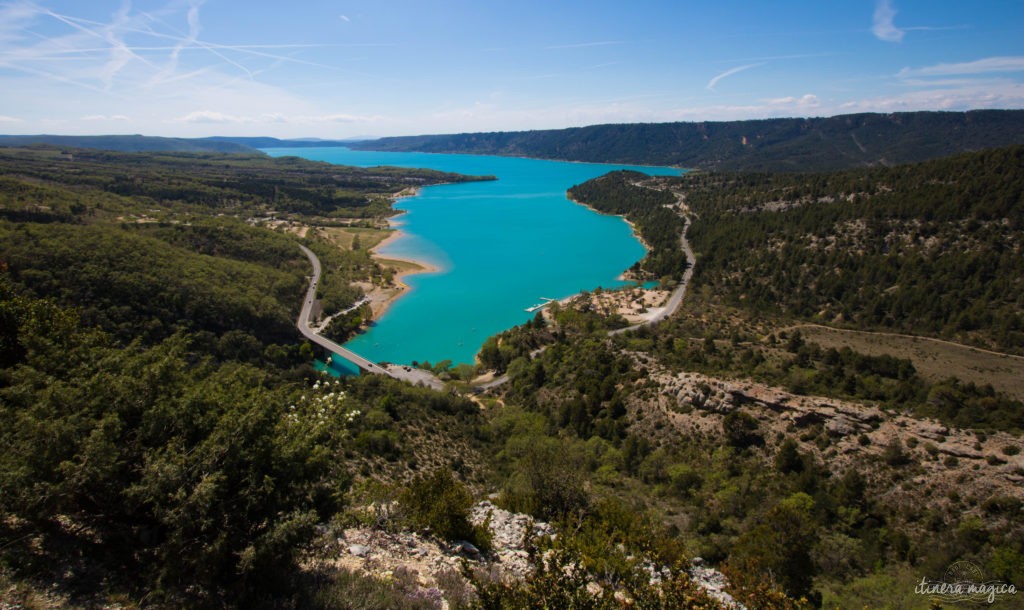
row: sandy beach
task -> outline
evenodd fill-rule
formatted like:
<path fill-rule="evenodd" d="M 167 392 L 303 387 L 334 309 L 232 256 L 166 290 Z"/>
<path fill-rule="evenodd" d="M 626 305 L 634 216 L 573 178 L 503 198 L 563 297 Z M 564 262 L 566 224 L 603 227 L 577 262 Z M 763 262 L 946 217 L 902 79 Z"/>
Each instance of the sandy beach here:
<path fill-rule="evenodd" d="M 394 301 L 408 292 L 411 288 L 403 281 L 407 276 L 423 273 L 440 273 L 441 268 L 428 262 L 412 258 L 382 254 L 378 251 L 396 240 L 400 239 L 404 234 L 400 229 L 392 229 L 392 233 L 374 247 L 371 251 L 372 258 L 384 267 L 390 267 L 396 270 L 392 287 L 383 288 L 366 285 L 362 287 L 370 300 L 374 320 L 379 320 Z"/>

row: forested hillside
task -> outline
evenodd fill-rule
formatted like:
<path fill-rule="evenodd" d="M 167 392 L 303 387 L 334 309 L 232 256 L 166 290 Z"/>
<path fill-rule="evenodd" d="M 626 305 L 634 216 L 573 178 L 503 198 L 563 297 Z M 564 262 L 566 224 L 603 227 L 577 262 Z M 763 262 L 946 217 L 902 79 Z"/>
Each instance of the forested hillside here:
<path fill-rule="evenodd" d="M 0 149 L 0 178 L 4 179 L 1 215 L 16 219 L 59 217 L 63 220 L 81 219 L 101 213 L 145 212 L 148 205 L 163 214 L 212 213 L 257 215 L 274 213 L 341 217 L 346 218 L 390 215 L 388 197 L 408 187 L 481 178 L 434 171 L 383 167 L 367 168 L 345 167 L 291 157 L 273 159 L 260 154 L 236 155 L 166 153 L 135 154 L 95 150 L 61 150 L 45 147 L 32 149 Z M 58 185 L 75 191 L 74 196 L 53 188 Z"/>
<path fill-rule="evenodd" d="M 1024 147 L 1011 147 L 904 166 L 808 174 L 691 172 L 680 177 L 643 179 L 636 174 L 615 172 L 572 188 L 573 196 L 606 212 L 623 213 L 637 221 L 643 235 L 665 231 L 664 243 L 653 251 L 678 247 L 669 238 L 681 220 L 665 206 L 678 195 L 695 220 L 688 234 L 699 260 L 694 283 L 730 305 L 754 312 L 865 329 L 882 329 L 947 338 L 1018 353 L 1024 344 Z M 676 217 L 649 221 L 653 214 Z"/>
<path fill-rule="evenodd" d="M 672 182 L 672 188 L 681 190 L 696 219 L 690 233 L 698 259 L 696 283 L 708 286 L 726 302 L 739 307 L 809 320 L 943 337 L 1020 353 L 1024 342 L 1024 148 L 1018 147 L 954 157 L 918 165 L 813 175 L 729 174 L 693 173 Z"/>
<path fill-rule="evenodd" d="M 827 118 L 805 118 L 712 122 L 602 125 L 556 130 L 394 137 L 352 144 L 353 149 L 506 155 L 578 161 L 662 165 L 721 170 L 815 171 L 916 162 L 962 152 L 1024 143 L 1024 111 L 1012 110 L 958 112 L 922 112 L 844 115 Z"/>
<path fill-rule="evenodd" d="M 262 344 L 295 343 L 293 324 L 308 264 L 291 238 L 245 224 L 254 217 L 317 218 L 326 221 L 381 218 L 390 214 L 390 196 L 410 186 L 467 179 L 462 176 L 430 171 L 389 168 L 359 169 L 286 158 L 158 153 L 140 154 L 77 150 L 72 152 L 44 149 L 0 149 L 0 254 L 13 280 L 35 295 L 57 299 L 62 304 L 77 307 L 86 324 L 96 324 L 125 342 L 138 337 L 149 344 L 181 331 L 200 334 L 203 341 L 224 344 L 222 348 L 239 350 L 239 359 L 262 358 Z M 349 284 L 374 268 L 367 252 L 336 252 L 312 242 L 325 258 L 324 303 L 332 307 L 348 306 L 360 296 Z"/>

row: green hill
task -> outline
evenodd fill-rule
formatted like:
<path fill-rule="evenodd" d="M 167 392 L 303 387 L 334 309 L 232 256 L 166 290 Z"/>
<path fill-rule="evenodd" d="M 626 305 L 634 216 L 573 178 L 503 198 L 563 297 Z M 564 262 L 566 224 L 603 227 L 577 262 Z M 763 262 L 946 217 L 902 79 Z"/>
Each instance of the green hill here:
<path fill-rule="evenodd" d="M 880 329 L 945 338 L 1018 353 L 1024 343 L 1024 259 L 1019 255 L 1024 244 L 1024 146 L 961 155 L 917 164 L 820 173 L 690 172 L 680 177 L 650 179 L 640 186 L 640 174 L 615 172 L 572 188 L 575 197 L 611 213 L 623 213 L 644 226 L 661 229 L 672 225 L 666 220 L 652 222 L 646 215 L 666 210 L 653 198 L 658 188 L 681 195 L 694 218 L 688 235 L 698 259 L 694 280 L 696 289 L 704 288 L 729 305 L 758 313 L 864 329 Z M 660 250 L 678 247 L 668 230 Z"/>
<path fill-rule="evenodd" d="M 353 144 L 353 148 L 368 150 L 505 155 L 576 161 L 662 165 L 725 170 L 815 171 L 916 162 L 962 152 L 1024 143 L 1024 110 L 981 110 L 965 112 L 920 112 L 846 115 L 827 118 L 787 118 L 744 121 L 598 125 L 571 129 L 393 137 Z"/>

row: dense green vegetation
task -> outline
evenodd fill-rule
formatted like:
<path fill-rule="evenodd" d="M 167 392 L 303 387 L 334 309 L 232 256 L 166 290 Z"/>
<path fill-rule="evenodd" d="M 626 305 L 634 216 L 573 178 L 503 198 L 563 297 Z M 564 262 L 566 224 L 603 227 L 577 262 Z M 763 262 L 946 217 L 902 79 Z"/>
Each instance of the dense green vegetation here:
<path fill-rule="evenodd" d="M 309 267 L 294 238 L 244 222 L 288 202 L 292 211 L 363 217 L 371 207 L 389 211 L 383 197 L 414 184 L 451 179 L 447 174 L 389 169 L 364 170 L 269 158 L 74 152 L 73 158 L 51 149 L 0 151 L 0 422 L 0 446 L 0 573 L 30 582 L 53 583 L 73 600 L 122 595 L 149 603 L 198 606 L 295 604 L 309 590 L 298 562 L 316 527 L 344 509 L 349 481 L 372 472 L 406 472 L 429 454 L 420 442 L 399 442 L 399 427 L 417 425 L 416 439 L 432 439 L 431 422 L 449 420 L 444 432 L 460 431 L 468 401 L 381 380 L 350 380 L 345 387 L 315 383 L 311 351 L 293 327 Z M 347 282 L 369 273 L 367 254 L 334 251 L 313 237 L 307 243 L 324 254 L 324 302 L 340 306 L 355 300 Z M 452 446 L 465 447 L 462 438 L 448 438 Z"/>
<path fill-rule="evenodd" d="M 577 161 L 663 165 L 722 170 L 817 171 L 921 161 L 973 150 L 1024 143 L 1024 110 L 987 110 L 963 112 L 915 112 L 887 114 L 860 114 L 821 118 L 776 119 L 718 122 L 601 125 L 557 130 L 394 137 L 352 144 L 353 149 L 484 154 L 534 157 Z"/>
<path fill-rule="evenodd" d="M 220 219 L 184 227 L 82 225 L 54 223 L 0 226 L 0 254 L 10 268 L 13 279 L 30 288 L 34 294 L 79 307 L 84 323 L 98 325 L 126 343 L 137 337 L 150 345 L 181 330 L 202 334 L 206 341 L 226 341 L 232 337 L 244 349 L 247 335 L 268 343 L 294 343 L 293 321 L 299 307 L 294 295 L 301 294 L 306 261 L 291 238 Z"/>
<path fill-rule="evenodd" d="M 121 346 L 108 335 L 80 326 L 73 312 L 18 294 L 3 280 L 4 362 L 0 377 L 0 416 L 4 422 L 0 493 L 6 540 L 33 538 L 44 543 L 41 554 L 22 544 L 4 548 L 6 564 L 45 574 L 68 562 L 72 580 L 99 565 L 107 570 L 128 569 L 139 586 L 156 591 L 184 591 L 187 584 L 201 597 L 266 590 L 260 583 L 287 575 L 287 561 L 312 526 L 337 508 L 345 480 L 332 457 L 343 430 L 325 426 L 316 411 L 303 403 L 297 413 L 287 406 L 296 400 L 296 389 L 285 386 L 270 372 L 237 362 L 213 363 L 181 334 L 146 348 L 137 343 Z M 99 583 L 71 582 L 72 586 L 95 586 Z"/>
<path fill-rule="evenodd" d="M 102 585 L 94 575 L 103 574 L 110 592 L 121 591 L 160 603 L 188 599 L 188 605 L 283 603 L 301 581 L 297 561 L 316 524 L 325 522 L 342 509 L 350 479 L 377 460 L 413 459 L 412 445 L 398 444 L 397 423 L 445 421 L 448 430 L 460 430 L 459 420 L 475 410 L 464 400 L 377 379 L 310 385 L 269 364 L 257 367 L 234 360 L 217 361 L 183 332 L 147 348 L 136 341 L 124 346 L 103 332 L 82 326 L 74 312 L 18 293 L 4 278 L 0 284 L 0 345 L 5 358 L 0 364 L 0 441 L 6 449 L 0 457 L 0 531 L 7 542 L 0 551 L 0 563 L 29 577 L 58 578 L 70 590 L 85 594 Z"/>
<path fill-rule="evenodd" d="M 678 178 L 658 178 L 654 182 L 681 195 L 695 218 L 688 235 L 699 260 L 694 278 L 695 290 L 708 290 L 729 305 L 760 314 L 824 322 L 864 329 L 883 329 L 948 338 L 1017 353 L 1024 344 L 1024 255 L 1024 148 L 1014 147 L 905 166 L 818 174 L 690 173 Z M 594 199 L 602 209 L 622 210 L 642 221 L 647 213 L 634 210 L 647 189 L 630 185 L 624 174 L 612 174 L 573 188 L 585 204 Z M 673 245 L 666 230 L 665 248 Z"/>
<path fill-rule="evenodd" d="M 254 153 L 249 155 L 191 154 L 165 152 L 140 154 L 87 150 L 63 151 L 42 147 L 34 149 L 0 149 L 0 213 L 15 220 L 84 220 L 96 215 L 131 214 L 160 219 L 170 214 L 244 214 L 248 217 L 286 214 L 349 218 L 380 217 L 390 215 L 389 197 L 407 188 L 439 183 L 483 179 L 442 172 L 383 167 L 369 168 L 343 167 L 291 157 L 275 159 Z"/>
<path fill-rule="evenodd" d="M 689 235 L 698 259 L 694 285 L 707 286 L 725 302 L 742 308 L 845 325 L 937 336 L 1019 352 L 1024 343 L 1024 255 L 1024 148 L 1016 147 L 901 167 L 812 175 L 726 174 L 690 174 L 672 182 L 672 187 L 681 190 L 696 218 Z"/>

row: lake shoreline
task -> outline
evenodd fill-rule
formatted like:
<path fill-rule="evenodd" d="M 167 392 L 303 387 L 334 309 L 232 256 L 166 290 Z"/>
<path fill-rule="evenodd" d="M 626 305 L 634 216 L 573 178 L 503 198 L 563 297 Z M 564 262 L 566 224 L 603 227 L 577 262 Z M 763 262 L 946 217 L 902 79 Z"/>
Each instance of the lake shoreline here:
<path fill-rule="evenodd" d="M 624 215 L 618 214 L 610 214 L 597 209 L 586 203 L 575 199 L 566 192 L 566 199 L 575 204 L 579 205 L 600 215 L 620 218 L 630 227 L 634 237 L 643 247 L 645 251 L 644 256 L 639 259 L 635 264 L 644 260 L 653 251 L 648 242 L 644 239 L 636 225 Z M 643 282 L 644 280 L 635 276 L 631 271 L 632 267 L 625 269 L 616 279 L 619 281 L 632 282 Z"/>
<path fill-rule="evenodd" d="M 617 279 L 649 251 L 628 224 L 567 199 L 566 189 L 614 170 L 634 170 L 656 175 L 678 175 L 680 169 L 664 167 L 642 167 L 479 155 L 367 153 L 340 149 L 310 149 L 298 151 L 305 157 L 342 165 L 423 167 L 466 175 L 497 176 L 497 181 L 461 182 L 436 188 L 404 189 L 388 224 L 402 234 L 389 232 L 373 251 L 375 262 L 402 271 L 401 283 L 412 288 L 401 290 L 390 281 L 385 289 L 365 286 L 380 296 L 376 322 L 344 345 L 372 360 L 399 363 L 449 361 L 471 364 L 486 338 L 533 318 L 527 310 L 543 300 L 591 291 L 600 286 L 608 289 L 634 283 Z M 384 311 L 383 301 L 396 305 Z M 426 275 L 410 279 L 414 272 Z"/>
<path fill-rule="evenodd" d="M 373 300 L 372 308 L 374 321 L 379 321 L 398 299 L 410 293 L 413 289 L 404 281 L 408 276 L 427 273 L 439 273 L 443 270 L 438 266 L 424 260 L 412 257 L 391 255 L 380 252 L 380 250 L 408 235 L 389 219 L 388 222 L 392 233 L 372 248 L 370 252 L 371 258 L 383 267 L 387 267 L 394 262 L 404 263 L 410 267 L 404 268 L 395 267 L 396 271 L 393 282 L 397 288 L 396 292 L 379 301 Z M 393 201 L 419 195 L 419 189 L 407 189 L 394 196 Z"/>
<path fill-rule="evenodd" d="M 457 155 L 512 158 L 539 161 L 548 161 L 562 163 L 590 165 L 606 165 L 616 167 L 628 166 L 632 167 L 656 169 L 669 168 L 684 172 L 693 171 L 696 169 L 673 164 L 665 165 L 645 165 L 626 161 L 620 162 L 575 160 L 550 157 L 539 157 L 507 153 L 481 153 L 448 151 L 450 152 L 433 152 L 413 150 L 396 151 L 367 148 L 353 148 L 346 146 L 332 146 L 331 148 L 345 148 L 352 151 L 372 153 L 418 154 L 448 156 Z M 268 150 L 274 150 L 271 146 Z"/>

